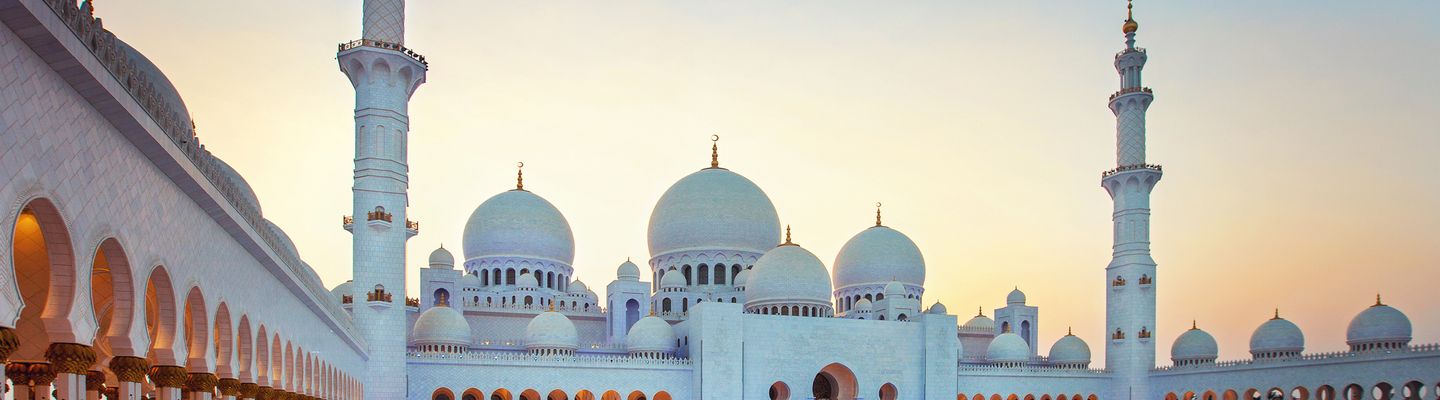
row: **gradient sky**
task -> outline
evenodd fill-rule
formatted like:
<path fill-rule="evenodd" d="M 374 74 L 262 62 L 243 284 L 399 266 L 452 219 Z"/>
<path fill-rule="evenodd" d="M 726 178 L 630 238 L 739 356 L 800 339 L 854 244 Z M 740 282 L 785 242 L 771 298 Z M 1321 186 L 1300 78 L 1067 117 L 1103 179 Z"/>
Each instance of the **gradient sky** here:
<path fill-rule="evenodd" d="M 708 164 L 710 134 L 721 134 L 721 163 L 765 188 L 799 242 L 830 264 L 843 241 L 871 224 L 874 202 L 884 202 L 886 224 L 910 235 L 924 251 L 928 266 L 926 303 L 941 300 L 964 321 L 982 304 L 989 314 L 1016 285 L 1042 310 L 1041 352 L 1070 326 L 1103 354 L 1104 268 L 1110 257 L 1110 203 L 1097 174 L 1114 166 L 1114 121 L 1104 102 L 1119 87 L 1111 56 L 1122 47 L 1122 1 L 969 2 L 947 1 L 528 1 L 412 0 L 406 42 L 432 62 L 428 80 L 411 101 L 411 217 L 423 224 L 408 250 L 411 291 L 427 254 L 440 243 L 459 251 L 463 225 L 476 204 L 514 186 L 514 162 L 526 162 L 526 187 L 559 206 L 575 230 L 577 276 L 601 292 L 625 257 L 647 260 L 646 223 L 655 201 L 672 182 Z M 1440 312 L 1433 294 L 1440 272 L 1440 42 L 1440 1 L 1359 2 L 1290 0 L 1262 2 L 1140 2 L 1139 46 L 1150 48 L 1144 81 L 1157 95 L 1149 116 L 1149 161 L 1167 167 L 1153 198 L 1153 249 L 1159 265 L 1159 357 L 1165 365 L 1171 341 L 1195 319 L 1220 340 L 1222 359 L 1247 357 L 1248 335 L 1276 309 L 1307 332 L 1307 351 L 1341 351 L 1349 318 L 1373 302 L 1376 292 L 1413 319 L 1417 343 L 1440 341 Z M 205 145 L 245 175 L 261 199 L 265 215 L 284 227 L 329 287 L 350 277 L 350 239 L 339 218 L 350 210 L 353 92 L 334 61 L 335 44 L 359 37 L 360 0 L 101 0 L 97 12 L 108 27 L 160 65 L 184 95 Z"/>

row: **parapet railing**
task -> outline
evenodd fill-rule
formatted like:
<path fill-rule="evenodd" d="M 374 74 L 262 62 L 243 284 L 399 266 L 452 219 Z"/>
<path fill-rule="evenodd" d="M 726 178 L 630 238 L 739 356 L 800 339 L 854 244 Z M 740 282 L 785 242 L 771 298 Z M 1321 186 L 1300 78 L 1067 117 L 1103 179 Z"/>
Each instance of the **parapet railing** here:
<path fill-rule="evenodd" d="M 162 97 L 147 75 L 141 71 L 119 46 L 114 34 L 104 29 L 102 21 L 93 16 L 88 6 L 83 10 L 72 0 L 44 0 L 53 11 L 123 87 L 207 181 L 213 186 L 260 238 L 280 259 L 283 266 L 296 276 L 300 283 L 339 324 L 353 331 L 353 323 L 312 272 L 295 254 L 281 250 L 287 248 L 282 240 L 266 226 L 257 206 L 244 200 L 244 191 L 221 170 L 195 134 L 195 124 L 185 124 L 179 110 L 175 110 Z"/>
<path fill-rule="evenodd" d="M 501 351 L 470 351 L 459 353 L 420 352 L 411 351 L 406 355 L 410 359 L 476 363 L 480 364 L 586 366 L 592 367 L 615 366 L 633 366 L 692 367 L 691 359 L 676 357 L 660 358 L 613 354 L 538 355 L 527 352 Z"/>
<path fill-rule="evenodd" d="M 982 360 L 967 360 L 958 365 L 958 372 L 1010 372 L 1033 373 L 1065 374 L 1080 375 L 1102 375 L 1111 372 L 1106 369 L 1101 369 L 1028 364 L 1017 366 L 998 365 L 986 363 Z M 980 363 L 969 363 L 967 362 L 982 362 Z"/>
<path fill-rule="evenodd" d="M 1163 169 L 1161 165 L 1151 164 L 1134 164 L 1130 165 L 1125 165 L 1101 173 L 1102 178 L 1114 175 L 1118 173 L 1132 170 L 1147 169 L 1159 172 L 1163 172 Z"/>
<path fill-rule="evenodd" d="M 957 328 L 957 333 L 982 334 L 996 334 L 994 327 L 989 328 L 977 327 L 968 327 L 962 325 Z"/>
<path fill-rule="evenodd" d="M 392 50 L 399 52 L 408 56 L 420 63 L 428 69 L 428 64 L 424 56 L 400 44 L 368 39 L 359 39 L 352 41 L 339 44 L 338 51 L 342 52 L 360 47 L 371 47 Z"/>
<path fill-rule="evenodd" d="M 546 305 L 530 305 L 506 303 L 505 304 L 489 303 L 479 303 L 466 299 L 462 307 L 466 310 L 484 311 L 488 310 L 505 311 L 527 311 L 542 312 L 551 310 L 550 306 Z M 569 315 L 588 315 L 599 316 L 605 314 L 603 309 L 598 306 L 593 306 L 588 309 L 565 307 L 556 305 L 553 310 L 562 314 Z"/>
<path fill-rule="evenodd" d="M 521 340 L 514 339 L 508 340 L 492 340 L 488 339 L 474 342 L 473 346 L 483 347 L 485 349 L 477 349 L 472 351 L 503 351 L 507 350 L 516 351 L 525 351 L 526 349 Z M 579 351 L 625 352 L 627 349 L 625 344 L 608 343 L 596 342 L 597 343 L 581 344 L 577 347 Z"/>
<path fill-rule="evenodd" d="M 1113 100 L 1123 95 L 1133 93 L 1146 93 L 1148 94 L 1153 93 L 1152 89 L 1145 87 L 1131 87 L 1129 88 L 1124 88 L 1112 94 L 1109 98 L 1109 100 Z"/>
<path fill-rule="evenodd" d="M 1249 366 L 1263 366 L 1310 361 L 1375 359 L 1401 355 L 1425 353 L 1440 353 L 1440 343 L 1411 345 L 1404 349 L 1393 350 L 1349 351 L 1328 352 L 1304 354 L 1292 357 L 1286 357 L 1232 360 L 1195 364 L 1162 366 L 1151 370 L 1156 372 L 1202 370 Z"/>
<path fill-rule="evenodd" d="M 1146 53 L 1146 49 L 1139 47 L 1131 47 L 1133 48 L 1128 48 L 1124 50 L 1117 52 L 1115 56 L 1118 57 L 1122 56 L 1125 54 L 1135 52 Z"/>

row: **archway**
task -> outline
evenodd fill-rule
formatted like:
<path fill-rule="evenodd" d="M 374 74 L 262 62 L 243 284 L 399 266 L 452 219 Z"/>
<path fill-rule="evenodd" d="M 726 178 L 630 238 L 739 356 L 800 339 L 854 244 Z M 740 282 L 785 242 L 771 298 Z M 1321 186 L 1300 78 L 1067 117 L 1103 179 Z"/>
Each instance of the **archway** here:
<path fill-rule="evenodd" d="M 898 397 L 898 390 L 896 386 L 891 383 L 884 383 L 879 390 L 878 397 L 882 400 L 896 400 Z M 1032 398 L 1028 400 L 1034 400 Z"/>
<path fill-rule="evenodd" d="M 1336 394 L 1335 389 L 1331 386 L 1327 385 L 1323 385 L 1315 390 L 1315 396 L 1317 400 L 1336 400 Z"/>
<path fill-rule="evenodd" d="M 1426 389 L 1423 383 L 1416 381 L 1410 381 L 1402 386 L 1401 395 L 1402 399 L 1409 400 L 1419 400 L 1424 398 Z"/>
<path fill-rule="evenodd" d="M 442 387 L 436 389 L 431 396 L 431 400 L 455 400 L 454 394 L 451 390 L 447 388 Z"/>
<path fill-rule="evenodd" d="M 664 391 L 658 391 L 654 396 L 654 400 L 672 400 L 672 396 L 669 395 L 668 392 Z"/>
<path fill-rule="evenodd" d="M 475 388 L 470 388 L 463 392 L 460 400 L 482 400 L 485 398 L 482 392 Z"/>
<path fill-rule="evenodd" d="M 206 363 L 206 357 L 209 340 L 209 321 L 204 296 L 198 286 L 194 286 L 189 289 L 185 302 L 183 323 L 184 341 L 187 351 L 187 367 L 202 370 L 208 370 Z"/>
<path fill-rule="evenodd" d="M 1376 400 L 1389 400 L 1393 397 L 1394 389 L 1392 385 L 1386 382 L 1381 382 L 1373 386 L 1371 392 L 1372 397 Z"/>
<path fill-rule="evenodd" d="M 45 361 L 44 354 L 51 340 L 66 340 L 60 337 L 52 338 L 52 333 L 69 336 L 68 314 L 74 294 L 75 280 L 74 257 L 68 230 L 56 207 L 47 199 L 34 199 L 22 208 L 14 223 L 12 246 L 13 277 L 19 289 L 21 306 L 15 323 L 15 333 L 20 340 L 20 345 L 10 357 L 11 361 Z"/>
<path fill-rule="evenodd" d="M 574 395 L 574 400 L 595 400 L 595 397 L 593 393 L 587 390 L 580 390 Z"/>
<path fill-rule="evenodd" d="M 812 387 L 816 399 L 849 400 L 856 399 L 858 392 L 858 385 L 854 373 L 847 367 L 838 363 L 833 363 L 826 366 L 815 376 Z M 831 397 L 820 397 L 824 394 Z M 821 393 L 822 388 L 825 393 Z"/>
<path fill-rule="evenodd" d="M 627 398 L 626 400 L 646 400 L 647 398 L 643 392 L 637 391 L 633 391 Z"/>
<path fill-rule="evenodd" d="M 569 400 L 568 395 L 563 391 L 559 389 L 554 389 L 547 395 L 546 400 Z"/>
<path fill-rule="evenodd" d="M 525 389 L 519 396 L 520 400 L 541 400 L 541 397 L 537 390 L 531 389 Z"/>
<path fill-rule="evenodd" d="M 151 345 L 149 357 L 152 365 L 167 365 L 176 366 L 180 365 L 180 361 L 175 353 L 176 328 L 177 320 L 177 309 L 172 281 L 165 266 L 156 266 L 151 272 L 146 284 L 145 303 L 145 322 Z"/>
<path fill-rule="evenodd" d="M 513 396 L 509 390 L 501 388 L 502 389 L 497 389 L 491 393 L 490 400 L 512 400 Z"/>
<path fill-rule="evenodd" d="M 136 311 L 134 303 L 133 284 L 130 264 L 123 248 L 115 238 L 108 238 L 100 243 L 96 250 L 91 271 L 91 303 L 98 327 L 95 337 L 94 348 L 97 353 L 97 360 L 103 363 L 115 356 L 144 356 L 135 350 L 128 335 Z"/>
<path fill-rule="evenodd" d="M 768 395 L 770 400 L 790 400 L 790 391 L 788 385 L 781 381 L 777 381 L 772 384 L 768 390 Z"/>
<path fill-rule="evenodd" d="M 621 400 L 620 394 L 614 390 L 610 390 L 603 392 L 602 397 L 601 395 L 601 400 Z"/>
<path fill-rule="evenodd" d="M 231 329 L 231 321 L 227 303 L 221 302 L 217 308 L 215 320 L 213 326 L 216 372 L 221 377 L 232 377 L 236 375 L 231 360 L 234 348 L 233 335 Z"/>

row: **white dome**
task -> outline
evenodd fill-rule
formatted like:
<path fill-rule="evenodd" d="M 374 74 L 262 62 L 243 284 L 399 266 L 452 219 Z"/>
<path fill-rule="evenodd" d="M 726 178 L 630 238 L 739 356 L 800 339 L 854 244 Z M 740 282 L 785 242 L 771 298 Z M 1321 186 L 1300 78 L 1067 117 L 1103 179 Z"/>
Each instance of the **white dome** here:
<path fill-rule="evenodd" d="M 854 310 L 859 311 L 866 312 L 873 311 L 873 303 L 868 299 L 863 298 L 854 304 Z"/>
<path fill-rule="evenodd" d="M 910 238 L 898 231 L 884 226 L 874 226 L 861 231 L 844 244 L 835 259 L 833 284 L 837 288 L 894 281 L 918 287 L 923 287 L 926 272 L 924 259 L 919 249 Z"/>
<path fill-rule="evenodd" d="M 448 345 L 469 346 L 471 339 L 471 328 L 462 314 L 453 308 L 446 306 L 437 306 L 430 308 L 418 316 L 414 324 L 411 340 L 413 344 L 422 345 L 436 344 L 441 345 Z"/>
<path fill-rule="evenodd" d="M 531 288 L 538 287 L 538 283 L 536 279 L 532 274 L 528 273 L 518 274 L 516 281 L 516 285 L 520 287 Z"/>
<path fill-rule="evenodd" d="M 746 268 L 741 270 L 734 278 L 733 282 L 735 286 L 742 287 L 747 286 L 750 274 L 750 269 Z"/>
<path fill-rule="evenodd" d="M 683 250 L 737 250 L 762 253 L 779 244 L 780 226 L 776 211 L 771 201 L 759 187 L 743 176 L 722 168 L 708 168 L 688 175 L 671 186 L 661 197 L 653 209 L 648 226 L 648 244 L 652 257 Z"/>
<path fill-rule="evenodd" d="M 1347 345 L 1359 345 L 1383 343 L 1398 343 L 1402 345 L 1408 344 L 1412 339 L 1412 324 L 1406 315 L 1397 309 L 1378 303 L 1362 311 L 1351 320 L 1347 330 Z"/>
<path fill-rule="evenodd" d="M 1177 363 L 1200 360 L 1213 361 L 1218 357 L 1218 345 L 1213 336 L 1203 330 L 1192 327 L 1177 338 L 1172 347 L 1171 352 L 1172 361 Z"/>
<path fill-rule="evenodd" d="M 1026 295 L 1016 287 L 1014 290 L 1007 295 L 1007 304 L 1012 305 L 1024 305 L 1026 302 Z"/>
<path fill-rule="evenodd" d="M 621 264 L 617 269 L 617 279 L 621 280 L 636 281 L 640 280 L 640 271 L 638 266 L 629 260 L 627 258 L 627 261 Z"/>
<path fill-rule="evenodd" d="M 238 190 L 239 201 L 247 203 L 254 207 L 256 212 L 262 212 L 258 199 L 252 188 L 238 171 L 218 157 L 211 155 L 211 159 L 217 168 Z"/>
<path fill-rule="evenodd" d="M 567 288 L 567 293 L 581 294 L 585 294 L 589 291 L 588 286 L 581 281 L 577 279 L 572 281 Z"/>
<path fill-rule="evenodd" d="M 459 282 L 462 289 L 465 288 L 477 288 L 481 286 L 482 282 L 478 275 L 472 274 L 463 274 Z"/>
<path fill-rule="evenodd" d="M 1030 358 L 1030 350 L 1028 345 L 1023 338 L 1014 333 L 1004 333 L 995 337 L 992 341 L 987 352 L 987 360 L 994 362 L 1027 362 Z"/>
<path fill-rule="evenodd" d="M 676 336 L 672 326 L 660 318 L 652 315 L 639 319 L 630 329 L 626 338 L 626 350 L 631 353 L 644 352 L 652 352 L 671 353 L 676 350 Z"/>
<path fill-rule="evenodd" d="M 519 257 L 545 260 L 569 265 L 573 263 L 574 253 L 574 240 L 570 226 L 560 211 L 549 202 L 531 192 L 517 189 L 500 193 L 488 199 L 475 209 L 465 226 L 463 240 L 464 253 L 467 260 L 483 257 Z"/>
<path fill-rule="evenodd" d="M 804 303 L 829 305 L 831 290 L 829 275 L 821 261 L 812 253 L 797 245 L 783 245 L 774 248 L 758 259 L 754 265 L 752 275 L 747 282 L 746 293 L 746 306 L 768 303 Z"/>
<path fill-rule="evenodd" d="M 442 245 L 430 254 L 428 263 L 431 268 L 438 268 L 451 269 L 454 265 L 454 256 L 446 249 Z"/>
<path fill-rule="evenodd" d="M 569 318 L 557 312 L 548 311 L 538 315 L 531 320 L 524 331 L 524 343 L 527 350 L 548 349 L 575 350 L 578 346 L 578 336 L 577 329 Z"/>
<path fill-rule="evenodd" d="M 986 330 L 993 331 L 995 327 L 995 323 L 993 319 L 983 315 L 977 315 L 964 324 L 965 328 L 976 330 Z"/>
<path fill-rule="evenodd" d="M 343 296 L 348 295 L 353 295 L 353 280 L 348 280 L 338 285 L 330 291 L 334 301 L 338 304 L 343 302 Z"/>
<path fill-rule="evenodd" d="M 896 281 L 891 281 L 884 286 L 884 293 L 886 297 L 894 297 L 903 298 L 907 296 L 907 292 L 904 285 L 900 282 Z"/>
<path fill-rule="evenodd" d="M 932 305 L 927 311 L 927 313 L 932 314 L 940 314 L 938 315 L 948 314 L 947 308 L 941 303 L 937 301 L 937 302 Z"/>
<path fill-rule="evenodd" d="M 1078 337 L 1072 334 L 1068 334 L 1061 338 L 1050 348 L 1049 361 L 1056 364 L 1088 364 L 1091 360 L 1091 352 L 1088 344 Z"/>
<path fill-rule="evenodd" d="M 677 270 L 667 270 L 663 275 L 661 279 L 661 288 L 682 288 L 686 287 L 686 281 L 681 272 Z"/>
<path fill-rule="evenodd" d="M 173 84 L 158 67 L 140 52 L 116 37 L 115 43 L 120 51 L 126 54 L 133 61 L 136 72 L 143 74 L 148 82 L 152 84 L 155 93 L 161 101 L 167 104 L 170 110 L 175 112 L 174 117 L 178 119 L 178 124 L 183 127 L 190 127 L 193 123 L 189 112 L 181 96 Z"/>
<path fill-rule="evenodd" d="M 1289 321 L 1277 316 L 1260 325 L 1253 333 L 1250 340 L 1250 352 L 1254 355 L 1266 353 L 1297 353 L 1304 350 L 1304 336 L 1299 327 Z"/>
<path fill-rule="evenodd" d="M 294 243 L 288 235 L 279 227 L 271 221 L 266 218 L 264 221 L 268 229 L 279 239 L 282 249 L 274 249 L 278 251 L 283 251 L 295 256 L 297 258 L 299 258 L 298 251 Z"/>

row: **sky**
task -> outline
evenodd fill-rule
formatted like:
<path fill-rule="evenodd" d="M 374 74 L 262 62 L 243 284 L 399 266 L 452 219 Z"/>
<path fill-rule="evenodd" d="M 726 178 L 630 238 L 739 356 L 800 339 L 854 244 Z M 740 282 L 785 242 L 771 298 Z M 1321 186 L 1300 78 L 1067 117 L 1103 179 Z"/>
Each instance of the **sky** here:
<path fill-rule="evenodd" d="M 1016 286 L 1041 310 L 1041 354 L 1070 327 L 1090 344 L 1103 366 L 1105 274 L 1110 255 L 1110 199 L 1099 186 L 1099 172 L 1114 167 L 1114 120 L 1105 99 L 1119 88 L 1112 55 L 1123 48 L 1121 1 L 970 2 L 948 1 L 519 1 L 429 0 L 409 2 L 406 45 L 425 55 L 432 69 L 410 104 L 410 218 L 421 222 L 421 234 L 409 241 L 407 273 L 412 297 L 428 253 L 441 244 L 459 253 L 464 222 L 482 200 L 514 187 L 515 162 L 525 162 L 525 187 L 555 204 L 570 221 L 576 240 L 576 276 L 601 293 L 625 258 L 647 260 L 646 227 L 652 207 L 670 183 L 709 164 L 710 135 L 720 134 L 720 163 L 763 187 L 800 243 L 829 264 L 847 239 L 873 223 L 873 203 L 884 202 L 885 224 L 906 233 L 921 247 L 927 263 L 925 302 L 941 301 L 964 321 L 982 306 L 988 316 Z M 1370 2 L 1281 0 L 1264 2 L 1139 2 L 1139 45 L 1149 53 L 1144 79 L 1157 98 L 1149 111 L 1148 161 L 1166 167 L 1152 199 L 1152 246 L 1158 266 L 1158 358 L 1167 365 L 1170 343 L 1194 321 L 1219 339 L 1222 359 L 1248 358 L 1248 335 L 1276 311 L 1305 330 L 1308 352 L 1343 350 L 1346 324 L 1379 294 L 1413 319 L 1416 343 L 1440 342 L 1440 307 L 1432 294 L 1440 272 L 1440 26 L 1440 3 L 1425 1 Z M 339 219 L 349 211 L 353 144 L 353 91 L 334 61 L 336 44 L 360 37 L 358 0 L 102 0 L 96 5 L 106 27 L 156 61 L 180 90 L 206 147 L 240 171 L 260 197 L 265 216 L 284 228 L 329 287 L 350 279 L 350 239 Z"/>

